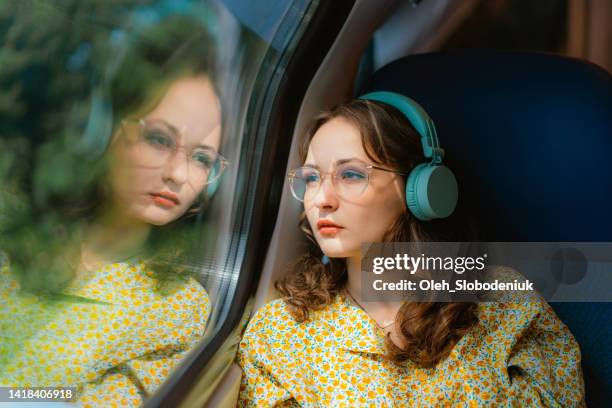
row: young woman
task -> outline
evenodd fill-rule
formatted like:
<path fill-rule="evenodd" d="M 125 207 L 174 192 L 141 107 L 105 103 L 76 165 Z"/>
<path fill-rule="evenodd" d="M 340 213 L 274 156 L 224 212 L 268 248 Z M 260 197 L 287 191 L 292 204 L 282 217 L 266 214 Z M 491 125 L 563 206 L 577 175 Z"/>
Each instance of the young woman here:
<path fill-rule="evenodd" d="M 420 141 L 424 136 L 424 119 L 416 124 L 393 106 L 402 96 L 395 94 L 385 102 L 359 99 L 337 106 L 316 118 L 306 136 L 300 156 L 303 166 L 289 173 L 293 195 L 305 205 L 301 225 L 313 244 L 310 251 L 299 259 L 290 274 L 275 285 L 283 297 L 259 309 L 248 326 L 240 345 L 238 361 L 243 370 L 239 406 L 407 406 L 576 406 L 583 402 L 583 386 L 578 345 L 567 328 L 544 301 L 505 303 L 472 303 L 364 302 L 361 289 L 361 243 L 366 242 L 443 240 L 448 227 L 442 220 L 424 221 L 435 217 L 436 208 L 424 214 L 408 196 L 411 209 L 406 208 L 406 177 L 419 165 L 430 162 Z M 438 214 L 442 218 L 452 212 L 453 203 Z M 413 101 L 404 98 L 403 104 L 419 110 Z"/>
<path fill-rule="evenodd" d="M 110 86 L 113 96 L 115 113 L 123 115 L 116 121 L 107 152 L 101 160 L 89 163 L 90 171 L 102 167 L 90 198 L 76 182 L 68 190 L 52 197 L 57 209 L 51 230 L 62 242 L 41 242 L 35 234 L 46 234 L 45 225 L 5 221 L 5 240 L 9 230 L 16 244 L 6 243 L 0 283 L 0 384 L 14 387 L 37 386 L 76 387 L 76 397 L 82 406 L 137 406 L 156 389 L 183 356 L 203 335 L 210 310 L 209 296 L 194 277 L 196 271 L 187 257 L 192 229 L 187 217 L 200 211 L 227 163 L 219 153 L 221 121 L 220 101 L 212 80 L 212 72 L 204 63 L 211 52 L 209 39 L 202 35 L 203 28 L 187 18 L 178 18 L 156 27 L 168 42 L 143 40 L 128 53 L 127 61 Z M 149 79 L 133 78 L 134 85 L 125 80 L 147 62 Z M 47 161 L 35 162 L 40 166 L 56 164 L 54 154 Z M 86 217 L 71 222 L 66 215 Z M 64 149 L 83 152 L 73 146 L 63 145 Z M 89 174 L 77 174 L 73 179 L 86 178 Z M 60 156 L 66 151 L 58 149 L 54 152 Z"/>

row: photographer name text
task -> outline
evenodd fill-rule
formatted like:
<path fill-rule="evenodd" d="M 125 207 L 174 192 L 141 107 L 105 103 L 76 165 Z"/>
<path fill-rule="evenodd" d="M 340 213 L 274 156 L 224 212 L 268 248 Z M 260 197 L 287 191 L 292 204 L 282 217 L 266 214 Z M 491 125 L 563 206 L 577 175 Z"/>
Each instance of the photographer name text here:
<path fill-rule="evenodd" d="M 492 282 L 483 282 L 476 280 L 472 281 L 462 280 L 455 280 L 451 290 L 451 283 L 445 280 L 422 280 L 418 282 L 407 280 L 402 280 L 395 282 L 385 282 L 382 280 L 374 280 L 372 284 L 374 290 L 379 291 L 414 291 L 418 290 L 427 291 L 446 291 L 452 293 L 460 291 L 534 291 L 533 282 L 528 280 L 522 281 L 515 280 L 510 282 L 496 280 Z"/>

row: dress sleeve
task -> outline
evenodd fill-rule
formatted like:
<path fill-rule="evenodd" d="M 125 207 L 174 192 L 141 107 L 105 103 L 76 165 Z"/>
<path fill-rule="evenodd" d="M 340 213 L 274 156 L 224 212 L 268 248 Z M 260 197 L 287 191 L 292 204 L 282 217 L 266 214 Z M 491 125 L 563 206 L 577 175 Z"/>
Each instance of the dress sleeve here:
<path fill-rule="evenodd" d="M 114 370 L 107 373 L 95 382 L 87 383 L 80 388 L 80 395 L 78 401 L 80 407 L 85 408 L 110 407 L 116 406 L 127 407 L 138 407 L 144 402 L 144 396 L 143 392 L 129 371 L 126 367 L 119 367 Z"/>
<path fill-rule="evenodd" d="M 84 384 L 80 390 L 79 403 L 84 407 L 107 407 L 111 406 L 130 407 L 139 407 L 145 399 L 151 396 L 165 380 L 173 369 L 179 365 L 191 348 L 189 347 L 181 351 L 173 350 L 167 350 L 150 353 L 141 357 L 127 361 L 120 365 L 110 370 L 97 380 Z"/>
<path fill-rule="evenodd" d="M 568 328 L 556 315 L 552 308 L 543 300 L 531 302 L 505 306 L 509 310 L 518 311 L 518 316 L 506 316 L 510 319 L 515 318 L 519 328 L 506 357 L 505 371 L 507 376 L 506 380 L 510 385 L 510 397 L 520 405 L 550 407 L 585 407 L 583 378 L 580 365 L 581 357 L 579 346 Z M 524 320 L 520 316 L 528 316 Z"/>
<path fill-rule="evenodd" d="M 264 325 L 261 316 L 266 311 L 260 310 L 250 322 L 240 343 L 237 358 L 237 362 L 242 369 L 242 377 L 238 403 L 238 407 L 296 407 L 300 406 L 292 396 L 290 392 L 285 389 L 269 369 L 271 360 L 270 358 L 273 353 L 265 341 Z"/>
<path fill-rule="evenodd" d="M 281 386 L 267 370 L 251 358 L 247 356 L 243 353 L 239 353 L 238 363 L 242 369 L 242 377 L 239 396 L 238 407 L 301 407 L 292 397 L 290 393 Z"/>

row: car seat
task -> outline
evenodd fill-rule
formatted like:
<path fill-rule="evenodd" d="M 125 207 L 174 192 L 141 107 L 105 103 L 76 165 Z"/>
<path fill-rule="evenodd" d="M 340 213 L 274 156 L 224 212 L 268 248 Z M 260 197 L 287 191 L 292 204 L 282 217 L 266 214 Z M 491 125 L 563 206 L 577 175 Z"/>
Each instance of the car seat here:
<path fill-rule="evenodd" d="M 582 60 L 547 54 L 468 51 L 452 51 L 408 56 L 390 63 L 374 73 L 365 91 L 386 90 L 402 93 L 418 101 L 434 119 L 441 142 L 447 153 L 445 163 L 456 173 L 460 186 L 460 202 L 478 222 L 481 241 L 612 242 L 612 83 L 610 74 L 600 67 Z M 581 347 L 588 406 L 607 406 L 612 396 L 612 303 L 552 303 L 560 318 L 568 325 Z"/>

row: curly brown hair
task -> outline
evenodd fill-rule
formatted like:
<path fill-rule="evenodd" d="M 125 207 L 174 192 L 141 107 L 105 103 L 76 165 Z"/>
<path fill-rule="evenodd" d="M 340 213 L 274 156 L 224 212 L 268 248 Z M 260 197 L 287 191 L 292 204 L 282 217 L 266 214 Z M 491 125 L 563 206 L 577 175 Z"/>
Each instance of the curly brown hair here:
<path fill-rule="evenodd" d="M 334 118 L 342 118 L 355 126 L 360 131 L 363 147 L 367 155 L 373 162 L 407 174 L 417 165 L 427 161 L 422 151 L 419 135 L 403 114 L 393 107 L 377 102 L 357 99 L 344 103 L 324 112 L 314 119 L 305 136 L 299 152 L 301 162 L 305 161 L 310 142 L 319 128 Z M 386 343 L 388 352 L 386 358 L 398 362 L 410 359 L 422 367 L 432 367 L 447 357 L 458 340 L 477 323 L 477 304 L 465 302 L 415 302 L 405 301 L 398 312 L 395 319 L 401 346 L 396 345 L 387 334 Z M 330 305 L 345 288 L 348 276 L 344 258 L 331 258 L 327 264 L 323 264 L 322 256 L 304 212 L 300 219 L 300 226 L 310 241 L 308 251 L 296 261 L 287 275 L 275 284 L 276 289 L 280 292 L 293 318 L 300 322 L 308 320 L 310 313 Z M 458 225 L 466 219 L 458 214 L 459 210 L 446 220 L 434 220 L 423 224 L 406 209 L 385 234 L 384 241 L 393 242 L 457 241 L 467 240 L 470 229 L 470 224 Z"/>

